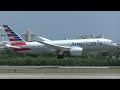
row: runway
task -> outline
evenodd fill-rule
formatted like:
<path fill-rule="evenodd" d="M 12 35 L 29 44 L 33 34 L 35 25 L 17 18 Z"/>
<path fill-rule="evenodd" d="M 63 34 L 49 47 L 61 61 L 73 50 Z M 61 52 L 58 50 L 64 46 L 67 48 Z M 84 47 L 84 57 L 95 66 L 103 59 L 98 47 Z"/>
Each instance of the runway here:
<path fill-rule="evenodd" d="M 93 73 L 89 74 L 85 74 L 75 73 L 76 74 L 70 73 L 65 73 L 59 74 L 61 73 L 57 74 L 59 73 L 51 73 L 53 74 L 49 73 L 46 74 L 42 73 L 1 73 L 0 75 L 0 79 L 120 79 L 120 74 L 91 74 Z"/>
<path fill-rule="evenodd" d="M 73 67 L 67 66 L 62 67 L 64 66 L 0 66 L 0 79 L 120 79 L 120 67 L 111 66 L 107 67 L 97 67 L 89 66 L 91 67 L 87 66 L 86 67 L 84 66 L 71 66 Z"/>

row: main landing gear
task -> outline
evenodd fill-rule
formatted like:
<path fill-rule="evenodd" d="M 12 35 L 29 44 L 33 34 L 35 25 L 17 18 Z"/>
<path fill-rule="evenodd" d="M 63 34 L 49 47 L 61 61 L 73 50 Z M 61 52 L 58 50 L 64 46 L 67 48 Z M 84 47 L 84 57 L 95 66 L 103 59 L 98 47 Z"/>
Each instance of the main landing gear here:
<path fill-rule="evenodd" d="M 65 51 L 56 51 L 56 55 L 58 59 L 64 59 L 66 56 L 71 58 L 71 56 L 69 52 Z"/>

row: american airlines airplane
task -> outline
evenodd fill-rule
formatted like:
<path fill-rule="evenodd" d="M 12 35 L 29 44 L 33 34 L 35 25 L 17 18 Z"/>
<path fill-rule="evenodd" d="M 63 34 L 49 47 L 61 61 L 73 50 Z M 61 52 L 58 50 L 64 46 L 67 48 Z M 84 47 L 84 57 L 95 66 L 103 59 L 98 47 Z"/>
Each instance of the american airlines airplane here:
<path fill-rule="evenodd" d="M 11 27 L 7 25 L 3 25 L 4 28 L 6 32 L 10 42 L 12 43 L 10 44 L 5 44 L 7 48 L 11 48 L 16 52 L 20 52 L 24 53 L 22 52 L 29 53 L 56 53 L 58 57 L 58 58 L 62 58 L 65 52 L 66 52 L 71 56 L 79 56 L 81 55 L 83 51 L 103 51 L 113 49 L 118 47 L 118 45 L 111 40 L 107 39 L 99 38 L 85 39 L 81 39 L 65 40 L 50 40 L 46 38 L 42 37 L 39 36 L 40 39 L 42 39 L 42 41 L 34 42 L 27 42 L 20 37 Z"/>

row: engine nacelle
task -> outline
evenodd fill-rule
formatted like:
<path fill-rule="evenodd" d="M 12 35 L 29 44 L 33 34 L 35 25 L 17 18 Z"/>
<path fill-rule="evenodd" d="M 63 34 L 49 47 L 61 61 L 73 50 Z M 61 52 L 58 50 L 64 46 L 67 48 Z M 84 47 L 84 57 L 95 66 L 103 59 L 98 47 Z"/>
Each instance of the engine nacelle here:
<path fill-rule="evenodd" d="M 82 53 L 83 49 L 79 47 L 72 47 L 69 52 L 70 52 L 71 56 L 80 56 Z"/>

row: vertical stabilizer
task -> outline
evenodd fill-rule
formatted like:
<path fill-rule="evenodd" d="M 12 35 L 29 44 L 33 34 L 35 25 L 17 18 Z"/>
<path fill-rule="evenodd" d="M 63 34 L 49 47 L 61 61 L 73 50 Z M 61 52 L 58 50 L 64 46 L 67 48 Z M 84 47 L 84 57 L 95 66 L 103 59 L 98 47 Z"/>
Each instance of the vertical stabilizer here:
<path fill-rule="evenodd" d="M 12 46 L 17 46 L 26 45 L 25 41 L 14 31 L 11 27 L 7 25 L 3 25 L 4 28 L 6 32 L 9 39 L 9 41 L 10 41 Z"/>

